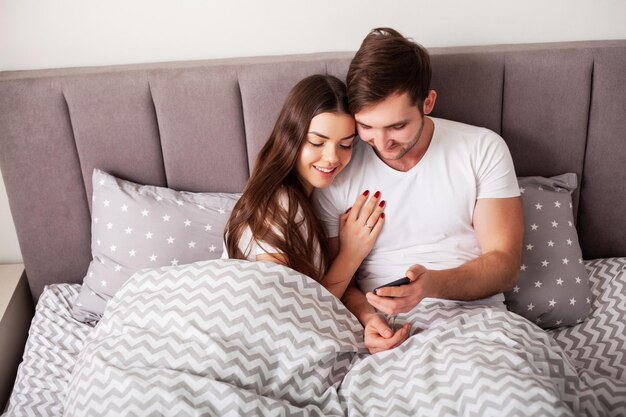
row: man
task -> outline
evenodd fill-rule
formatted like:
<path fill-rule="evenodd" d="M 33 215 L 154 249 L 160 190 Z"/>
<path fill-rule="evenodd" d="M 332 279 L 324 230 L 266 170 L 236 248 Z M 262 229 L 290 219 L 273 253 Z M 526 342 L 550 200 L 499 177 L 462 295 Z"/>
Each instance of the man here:
<path fill-rule="evenodd" d="M 379 190 L 385 202 L 385 225 L 372 251 L 362 264 L 342 299 L 365 327 L 365 344 L 372 353 L 390 349 L 400 344 L 408 337 L 410 329 L 408 323 L 397 330 L 391 329 L 382 313 L 395 314 L 408 311 L 433 299 L 445 299 L 503 306 L 503 291 L 510 289 L 517 280 L 520 265 L 523 236 L 523 214 L 515 172 L 510 154 L 502 138 L 490 130 L 426 116 L 433 111 L 437 95 L 430 87 L 431 70 L 429 56 L 425 49 L 392 29 L 382 28 L 370 31 L 350 65 L 347 78 L 350 111 L 354 114 L 361 143 L 356 143 L 351 163 L 330 188 L 315 193 L 315 201 L 319 216 L 326 226 L 332 256 L 338 249 L 338 219 L 362 190 Z M 375 295 L 372 289 L 404 276 L 412 281 L 405 286 L 381 288 Z"/>

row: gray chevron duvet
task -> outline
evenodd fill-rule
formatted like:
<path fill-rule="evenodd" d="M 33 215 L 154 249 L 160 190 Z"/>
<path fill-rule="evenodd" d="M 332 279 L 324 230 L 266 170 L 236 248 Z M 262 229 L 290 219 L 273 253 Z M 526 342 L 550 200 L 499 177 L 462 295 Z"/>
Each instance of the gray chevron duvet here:
<path fill-rule="evenodd" d="M 113 299 L 102 321 L 89 337 L 79 357 L 66 394 L 65 416 L 137 415 L 286 416 L 292 415 L 333 416 L 443 416 L 452 415 L 475 416 L 598 416 L 626 414 L 626 383 L 624 371 L 607 372 L 606 362 L 595 369 L 581 369 L 547 333 L 517 315 L 496 308 L 463 306 L 452 303 L 431 303 L 397 319 L 413 322 L 413 335 L 397 349 L 373 355 L 365 354 L 360 323 L 333 297 L 313 280 L 278 265 L 231 260 L 205 262 L 137 273 Z"/>
<path fill-rule="evenodd" d="M 69 384 L 65 405 L 65 416 L 161 416 L 188 416 L 195 415 L 228 416 L 256 415 L 263 416 L 307 415 L 344 416 L 338 391 L 342 380 L 362 349 L 362 327 L 339 301 L 314 281 L 289 269 L 275 264 L 230 260 L 217 260 L 136 273 L 110 302 L 102 319 L 86 343 L 78 359 Z"/>

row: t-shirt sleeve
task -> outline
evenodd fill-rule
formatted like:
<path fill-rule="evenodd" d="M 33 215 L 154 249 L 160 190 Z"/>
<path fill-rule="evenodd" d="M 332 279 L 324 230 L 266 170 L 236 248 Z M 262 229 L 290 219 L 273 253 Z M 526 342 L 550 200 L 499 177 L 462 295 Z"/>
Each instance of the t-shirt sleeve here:
<path fill-rule="evenodd" d="M 246 227 L 239 241 L 239 250 L 245 255 L 248 260 L 256 260 L 256 256 L 266 254 L 281 254 L 284 252 L 264 241 L 261 241 L 253 238 L 250 227 Z M 287 195 L 284 191 L 279 191 L 279 202 L 284 209 L 288 211 L 290 203 Z M 297 222 L 302 221 L 303 217 L 302 209 L 299 208 L 295 219 Z M 282 234 L 277 227 L 273 226 L 273 231 L 278 235 L 282 237 Z M 307 235 L 307 230 L 303 230 L 306 237 Z"/>
<path fill-rule="evenodd" d="M 271 254 L 278 254 L 283 252 L 265 242 L 259 242 L 255 239 L 253 239 L 250 227 L 246 227 L 246 228 L 243 232 L 239 241 L 239 248 L 246 258 L 250 260 L 256 260 L 256 255 Z"/>
<path fill-rule="evenodd" d="M 505 198 L 516 197 L 520 195 L 519 188 L 511 155 L 509 150 L 504 140 L 498 135 L 490 131 L 479 142 L 476 148 L 475 156 L 475 163 L 477 179 L 477 198 Z"/>
<path fill-rule="evenodd" d="M 331 238 L 338 237 L 339 233 L 339 217 L 341 213 L 341 210 L 337 208 L 338 206 L 335 200 L 332 187 L 322 189 L 315 189 L 312 196 L 313 205 L 319 220 L 321 221 L 326 232 L 327 238 Z"/>

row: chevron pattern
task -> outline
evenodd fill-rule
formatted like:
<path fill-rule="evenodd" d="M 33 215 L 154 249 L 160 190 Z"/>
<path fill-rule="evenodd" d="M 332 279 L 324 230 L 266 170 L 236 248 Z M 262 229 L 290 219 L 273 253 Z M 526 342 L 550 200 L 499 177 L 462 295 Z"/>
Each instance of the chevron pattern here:
<path fill-rule="evenodd" d="M 399 317 L 397 321 L 408 321 L 414 324 L 414 335 L 398 348 L 361 359 L 348 373 L 340 389 L 340 397 L 348 416 L 377 416 L 384 415 L 415 416 L 588 416 L 624 415 L 623 401 L 626 397 L 626 382 L 613 381 L 609 384 L 593 387 L 550 335 L 523 318 L 503 309 L 473 306 L 461 306 L 448 302 L 432 302 L 415 309 L 411 313 Z"/>
<path fill-rule="evenodd" d="M 86 324 L 75 321 L 71 315 L 71 303 L 78 294 L 81 285 L 55 284 L 46 287 L 37 304 L 35 315 L 32 321 L 22 363 L 20 365 L 7 412 L 8 416 L 20 417 L 25 416 L 39 417 L 46 416 L 61 416 L 63 412 L 62 401 L 76 358 L 83 347 L 84 341 L 94 328 Z"/>
<path fill-rule="evenodd" d="M 441 416 L 538 415 L 626 416 L 626 257 L 586 261 L 594 298 L 592 312 L 586 321 L 575 326 L 546 333 L 525 320 L 501 310 L 444 303 L 425 304 L 411 314 L 399 316 L 397 322 L 412 321 L 415 335 L 397 349 L 371 356 L 363 354 L 361 327 L 339 302 L 316 283 L 284 267 L 262 264 L 194 264 L 192 273 L 184 266 L 140 273 L 114 300 L 103 326 L 97 331 L 70 318 L 70 303 L 77 296 L 79 285 L 58 284 L 47 287 L 40 299 L 6 416 L 63 416 L 63 401 L 70 376 L 81 351 L 80 360 L 68 391 L 66 415 L 114 415 L 104 391 L 126 404 L 120 415 L 350 415 L 416 415 Z M 88 395 L 95 403 L 90 414 L 83 408 Z M 107 378 L 97 378 L 90 372 L 109 372 Z M 262 334 L 269 325 L 271 334 Z"/>
<path fill-rule="evenodd" d="M 580 370 L 581 378 L 585 380 L 593 392 L 597 394 L 598 406 L 602 410 L 602 405 L 611 404 L 604 416 L 626 416 L 626 257 L 593 260 L 585 264 L 589 272 L 592 292 L 594 296 L 592 311 L 588 319 L 582 324 L 551 333 L 555 340 L 569 355 Z"/>
<path fill-rule="evenodd" d="M 355 353 L 364 352 L 362 326 L 339 301 L 313 280 L 281 265 L 227 260 L 217 260 L 144 272 L 134 275 L 111 301 L 102 320 L 85 345 L 69 385 L 65 411 L 68 416 L 95 415 L 196 415 L 200 413 L 221 416 L 257 415 L 272 416 L 300 414 L 325 416 L 344 415 L 339 403 L 337 389 L 352 363 Z"/>

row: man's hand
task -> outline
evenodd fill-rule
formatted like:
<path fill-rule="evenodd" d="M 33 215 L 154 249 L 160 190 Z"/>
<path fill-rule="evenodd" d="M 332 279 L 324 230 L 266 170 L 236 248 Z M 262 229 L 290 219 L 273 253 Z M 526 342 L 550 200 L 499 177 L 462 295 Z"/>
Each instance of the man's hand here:
<path fill-rule="evenodd" d="M 421 265 L 413 265 L 407 270 L 406 275 L 411 281 L 411 283 L 395 287 L 385 287 L 377 290 L 377 294 L 367 293 L 366 297 L 369 303 L 378 310 L 387 314 L 394 314 L 410 312 L 423 298 L 435 296 L 431 276 L 432 272 Z"/>
<path fill-rule="evenodd" d="M 373 354 L 394 348 L 398 346 L 408 338 L 410 330 L 410 324 L 406 323 L 394 333 L 385 320 L 380 314 L 372 314 L 370 319 L 365 323 L 364 338 L 365 344 L 371 354 Z"/>

